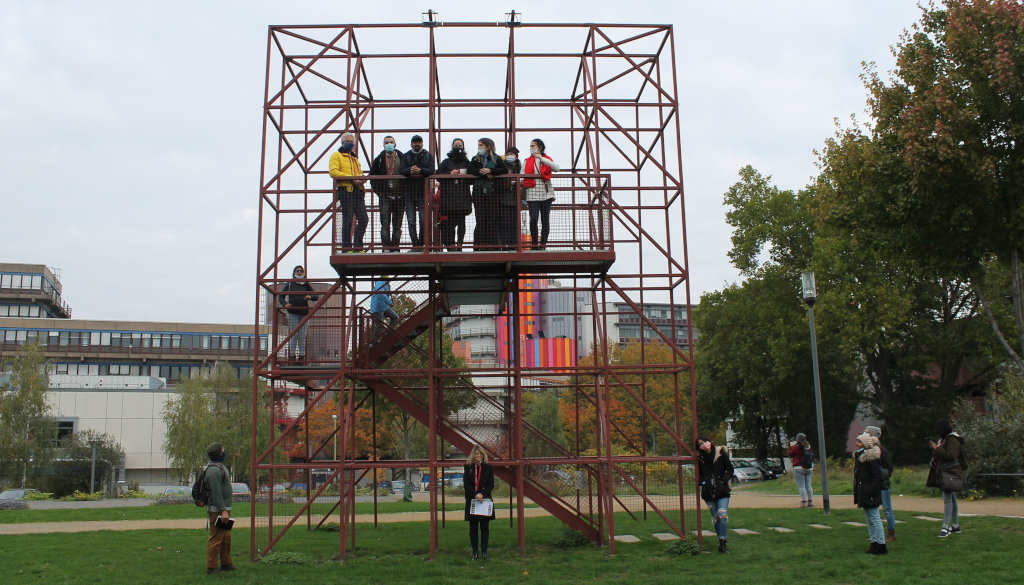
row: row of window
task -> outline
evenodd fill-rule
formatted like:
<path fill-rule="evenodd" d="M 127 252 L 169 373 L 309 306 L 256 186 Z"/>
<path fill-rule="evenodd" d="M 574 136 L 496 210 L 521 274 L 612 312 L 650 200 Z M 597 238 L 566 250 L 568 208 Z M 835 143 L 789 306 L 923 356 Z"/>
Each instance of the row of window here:
<path fill-rule="evenodd" d="M 50 366 L 50 374 L 103 376 L 107 375 L 148 376 L 163 378 L 170 382 L 176 382 L 186 378 L 197 377 L 204 373 L 208 373 L 212 365 L 199 366 L 193 365 L 165 365 L 129 364 L 63 363 L 57 363 Z M 247 377 L 251 371 L 251 366 L 233 366 L 234 371 L 237 378 Z"/>
<path fill-rule="evenodd" d="M 0 305 L 0 317 L 32 317 L 55 318 L 54 314 L 44 307 L 35 304 L 21 305 L 13 304 L 11 305 Z"/>
<path fill-rule="evenodd" d="M 214 350 L 253 350 L 253 335 L 223 335 L 102 331 L 35 330 L 31 329 L 2 329 L 4 343 L 37 342 L 50 347 L 67 347 L 102 346 L 134 348 L 185 349 Z M 267 339 L 262 335 L 259 339 L 259 348 L 265 351 L 267 347 Z"/>
<path fill-rule="evenodd" d="M 55 287 L 50 281 L 41 274 L 7 273 L 0 273 L 0 288 L 5 289 L 38 290 L 42 290 L 48 293 L 52 291 Z"/>

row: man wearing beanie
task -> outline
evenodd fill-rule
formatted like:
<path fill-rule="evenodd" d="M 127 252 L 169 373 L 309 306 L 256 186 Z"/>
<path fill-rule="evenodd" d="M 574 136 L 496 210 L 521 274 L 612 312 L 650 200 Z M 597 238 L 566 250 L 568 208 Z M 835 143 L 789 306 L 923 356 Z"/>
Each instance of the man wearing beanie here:
<path fill-rule="evenodd" d="M 866 426 L 865 433 L 879 440 L 879 446 L 881 454 L 880 463 L 882 467 L 886 472 L 881 494 L 882 500 L 882 507 L 885 513 L 887 529 L 886 538 L 886 543 L 892 543 L 895 539 L 895 526 L 896 522 L 891 500 L 891 490 L 890 479 L 894 471 L 894 466 L 892 460 L 891 453 L 880 443 L 881 435 L 881 429 L 876 426 Z"/>
<path fill-rule="evenodd" d="M 207 506 L 209 534 L 206 551 L 206 566 L 208 575 L 235 570 L 230 557 L 231 534 L 230 527 L 218 526 L 218 518 L 229 519 L 232 502 L 232 489 L 228 470 L 224 465 L 226 450 L 218 441 L 206 448 L 210 461 L 205 470 L 205 483 L 211 495 Z"/>
<path fill-rule="evenodd" d="M 866 553 L 876 555 L 887 555 L 887 547 L 879 513 L 879 507 L 881 503 L 881 492 L 884 475 L 880 462 L 881 455 L 877 439 L 866 433 L 857 437 L 856 444 L 854 474 L 854 504 L 863 509 L 868 528 L 870 547 Z"/>

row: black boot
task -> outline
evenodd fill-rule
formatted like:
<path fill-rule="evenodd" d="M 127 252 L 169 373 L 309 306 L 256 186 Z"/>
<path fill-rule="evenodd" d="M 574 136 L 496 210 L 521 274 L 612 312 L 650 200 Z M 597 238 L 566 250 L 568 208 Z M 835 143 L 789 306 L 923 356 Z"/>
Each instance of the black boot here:
<path fill-rule="evenodd" d="M 868 554 L 877 554 L 877 550 L 878 544 L 872 541 L 869 548 L 866 552 Z"/>
<path fill-rule="evenodd" d="M 729 551 L 727 547 L 727 540 L 725 539 L 719 539 L 719 552 L 722 553 L 729 553 Z"/>
<path fill-rule="evenodd" d="M 883 543 L 882 543 L 876 545 L 876 550 L 875 554 L 878 555 L 887 555 L 887 544 Z"/>

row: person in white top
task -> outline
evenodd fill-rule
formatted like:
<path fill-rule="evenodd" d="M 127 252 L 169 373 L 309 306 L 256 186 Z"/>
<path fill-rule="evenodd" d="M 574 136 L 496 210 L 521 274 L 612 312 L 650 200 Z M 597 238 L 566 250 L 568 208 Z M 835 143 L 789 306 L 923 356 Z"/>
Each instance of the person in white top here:
<path fill-rule="evenodd" d="M 552 173 L 560 170 L 559 165 L 546 154 L 544 142 L 538 138 L 534 138 L 530 143 L 530 155 L 525 161 L 523 173 L 527 175 L 541 175 L 540 179 L 532 177 L 523 180 L 522 185 L 526 188 L 525 197 L 529 209 L 531 241 L 532 249 L 541 250 L 545 249 L 550 230 L 550 214 L 552 203 L 556 198 L 551 180 Z M 540 232 L 538 240 L 538 218 L 540 222 Z"/>

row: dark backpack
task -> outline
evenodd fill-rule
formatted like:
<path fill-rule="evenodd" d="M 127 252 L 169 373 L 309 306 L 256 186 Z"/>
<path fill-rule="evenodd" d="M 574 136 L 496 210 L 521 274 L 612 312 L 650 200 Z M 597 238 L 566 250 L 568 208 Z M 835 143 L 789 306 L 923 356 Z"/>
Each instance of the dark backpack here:
<path fill-rule="evenodd" d="M 192 487 L 192 497 L 194 504 L 198 507 L 206 507 L 210 501 L 211 491 L 206 482 L 206 471 L 212 463 L 204 467 Z"/>
<path fill-rule="evenodd" d="M 968 468 L 968 456 L 966 452 L 966 446 L 965 441 L 962 437 L 958 436 L 957 437 L 960 441 L 961 446 L 959 456 L 959 464 L 963 472 L 966 472 Z"/>
<path fill-rule="evenodd" d="M 815 458 L 815 454 L 811 448 L 805 448 L 801 456 L 801 461 L 800 466 L 805 469 L 809 469 L 813 468 Z"/>

